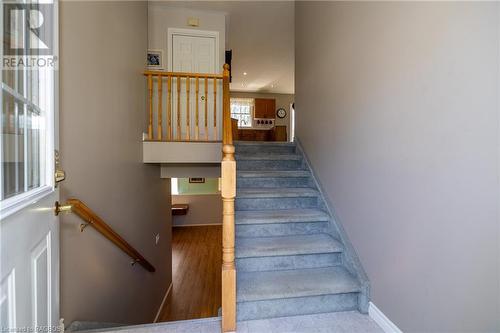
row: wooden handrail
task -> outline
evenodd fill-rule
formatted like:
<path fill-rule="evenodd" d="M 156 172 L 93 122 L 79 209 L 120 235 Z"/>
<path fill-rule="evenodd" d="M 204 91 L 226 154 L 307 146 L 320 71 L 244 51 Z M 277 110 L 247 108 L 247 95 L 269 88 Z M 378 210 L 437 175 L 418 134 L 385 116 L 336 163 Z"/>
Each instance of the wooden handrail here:
<path fill-rule="evenodd" d="M 217 118 L 219 104 L 217 100 L 221 97 L 218 86 L 224 81 L 224 74 L 195 73 L 146 70 L 142 73 L 147 79 L 148 102 L 147 123 L 147 141 L 200 141 L 201 136 L 206 141 L 218 140 L 218 130 L 220 123 Z M 200 103 L 204 110 L 204 127 L 200 122 Z M 200 130 L 205 131 L 205 136 L 200 135 Z M 213 106 L 213 110 L 209 113 L 209 105 Z M 209 87 L 212 92 L 213 97 L 209 96 Z M 185 93 L 185 99 L 180 97 Z M 214 121 L 209 121 L 209 115 Z M 200 90 L 200 85 L 204 86 Z"/>
<path fill-rule="evenodd" d="M 159 76 L 166 77 L 181 77 L 186 78 L 184 77 L 199 78 L 219 79 L 223 79 L 223 74 L 209 74 L 199 73 L 179 72 L 157 71 L 145 71 L 142 73 L 146 76 L 150 75 L 155 77 Z"/>
<path fill-rule="evenodd" d="M 148 271 L 151 272 L 155 272 L 154 266 L 147 261 L 138 251 L 127 242 L 107 224 L 95 213 L 81 201 L 78 199 L 68 199 L 64 205 L 60 205 L 56 202 L 56 215 L 63 210 L 70 210 L 86 222 L 118 247 L 124 252 L 131 257 L 134 263 L 138 263 Z"/>
<path fill-rule="evenodd" d="M 222 332 L 228 332 L 236 331 L 236 277 L 235 254 L 235 208 L 236 186 L 236 162 L 234 157 L 235 147 L 233 146 L 232 129 L 230 110 L 229 83 L 229 65 L 225 64 L 223 75 L 223 112 L 222 119 L 223 139 L 221 170 L 221 193 L 223 204 L 223 242 L 222 246 L 223 250 L 222 267 Z"/>

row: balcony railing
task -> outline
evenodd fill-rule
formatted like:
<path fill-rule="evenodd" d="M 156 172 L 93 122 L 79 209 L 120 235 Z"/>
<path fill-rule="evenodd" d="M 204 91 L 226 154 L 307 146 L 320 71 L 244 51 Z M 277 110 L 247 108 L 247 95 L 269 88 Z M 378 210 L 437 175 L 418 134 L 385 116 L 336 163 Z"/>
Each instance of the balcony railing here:
<path fill-rule="evenodd" d="M 152 141 L 220 141 L 222 134 L 222 102 L 226 94 L 229 98 L 229 85 L 223 85 L 224 75 L 229 76 L 229 72 L 222 74 L 185 73 L 177 72 L 154 71 L 145 71 L 144 74 L 147 78 L 148 93 L 147 126 L 147 140 Z"/>

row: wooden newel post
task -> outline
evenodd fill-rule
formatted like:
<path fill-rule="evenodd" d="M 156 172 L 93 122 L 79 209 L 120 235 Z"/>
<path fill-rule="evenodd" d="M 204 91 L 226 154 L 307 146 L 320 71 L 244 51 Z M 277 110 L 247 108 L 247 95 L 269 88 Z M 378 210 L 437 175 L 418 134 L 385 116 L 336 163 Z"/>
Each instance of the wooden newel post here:
<path fill-rule="evenodd" d="M 235 257 L 235 227 L 234 204 L 236 193 L 236 163 L 234 157 L 235 149 L 233 145 L 227 144 L 223 146 L 223 157 L 221 165 L 221 171 L 222 181 L 221 192 L 223 204 L 223 243 L 222 272 L 222 328 L 223 332 L 230 332 L 236 330 L 236 280 Z"/>
<path fill-rule="evenodd" d="M 236 278 L 235 255 L 235 208 L 236 186 L 236 162 L 234 157 L 235 149 L 233 145 L 230 112 L 229 81 L 229 66 L 225 63 L 223 75 L 223 114 L 222 118 L 223 138 L 223 146 L 222 150 L 223 156 L 221 164 L 221 193 L 223 204 L 223 242 L 222 246 L 223 250 L 222 263 L 222 332 L 231 332 L 236 331 Z"/>
<path fill-rule="evenodd" d="M 233 143 L 231 123 L 230 104 L 230 91 L 229 93 L 230 78 L 229 65 L 225 63 L 223 74 L 223 117 L 222 121 L 223 123 L 223 144 L 231 144 Z"/>

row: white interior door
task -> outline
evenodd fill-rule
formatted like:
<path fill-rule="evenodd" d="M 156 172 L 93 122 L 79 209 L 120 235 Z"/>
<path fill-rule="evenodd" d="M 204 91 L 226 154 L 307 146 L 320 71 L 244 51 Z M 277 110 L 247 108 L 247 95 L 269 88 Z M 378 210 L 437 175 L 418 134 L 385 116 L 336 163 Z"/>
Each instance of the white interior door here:
<path fill-rule="evenodd" d="M 170 58 L 171 70 L 175 72 L 202 73 L 206 73 L 213 74 L 221 72 L 222 68 L 219 68 L 217 51 L 218 49 L 218 41 L 216 36 L 212 36 L 208 31 L 206 35 L 199 31 L 194 32 L 190 35 L 188 30 L 181 33 L 174 33 L 170 34 L 170 39 L 171 51 Z M 209 80 L 205 91 L 205 81 L 200 79 L 199 84 L 198 104 L 199 112 L 198 117 L 200 132 L 200 139 L 209 138 L 209 140 L 215 140 L 220 139 L 220 133 L 221 115 L 219 107 L 214 110 L 214 88 L 213 81 Z M 190 114 L 190 119 L 189 123 L 190 131 L 188 137 L 187 128 L 187 113 L 181 112 L 180 122 L 181 124 L 181 137 L 192 139 L 196 137 L 196 84 L 195 79 L 190 79 L 190 100 L 189 104 Z M 187 98 L 186 79 L 182 79 L 180 98 L 180 102 L 181 110 L 186 110 Z M 219 79 L 216 89 L 217 91 L 217 105 L 222 102 L 222 85 Z M 173 102 L 173 109 L 177 109 L 177 95 L 174 95 Z M 177 112 L 173 112 L 173 124 L 177 124 Z M 214 120 L 219 124 L 216 132 L 214 128 Z M 205 117 L 205 102 L 208 110 L 206 120 Z M 174 137 L 177 137 L 177 129 L 174 125 Z M 208 134 L 205 130 L 205 120 L 208 125 Z M 174 86 L 176 86 L 176 79 L 173 79 Z"/>
<path fill-rule="evenodd" d="M 57 70 L 48 67 L 35 69 L 1 69 L 0 107 L 1 115 L 0 165 L 0 331 L 45 331 L 58 325 L 59 319 L 59 229 L 57 218 L 54 214 L 54 202 L 59 199 L 59 194 L 54 185 L 55 151 L 58 145 L 57 138 L 58 129 L 57 120 Z M 54 5 L 54 22 L 47 20 L 45 24 L 53 23 L 57 27 L 57 9 Z M 58 54 L 56 37 L 53 46 L 54 55 Z M 30 15 L 29 7 L 19 15 Z M 19 29 L 25 29 L 22 33 L 26 33 L 26 26 L 21 23 Z M 31 48 L 26 43 L 23 48 Z"/>
<path fill-rule="evenodd" d="M 183 34 L 172 34 L 172 70 L 176 72 L 205 73 L 210 73 L 212 74 L 217 72 L 216 63 L 216 37 L 195 36 Z"/>

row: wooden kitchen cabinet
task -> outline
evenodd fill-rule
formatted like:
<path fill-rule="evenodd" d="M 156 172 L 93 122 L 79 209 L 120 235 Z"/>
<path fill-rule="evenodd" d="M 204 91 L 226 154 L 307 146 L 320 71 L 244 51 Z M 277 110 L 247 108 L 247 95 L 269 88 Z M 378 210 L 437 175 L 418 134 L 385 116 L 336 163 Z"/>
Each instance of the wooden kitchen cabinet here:
<path fill-rule="evenodd" d="M 238 132 L 238 140 L 245 141 L 273 141 L 273 130 L 267 130 L 245 129 L 239 129 Z"/>
<path fill-rule="evenodd" d="M 275 117 L 276 103 L 275 99 L 266 99 L 256 98 L 255 101 L 255 105 L 254 118 L 259 118 L 274 119 Z"/>
<path fill-rule="evenodd" d="M 274 129 L 274 141 L 287 141 L 287 127 L 285 126 L 275 126 Z"/>

